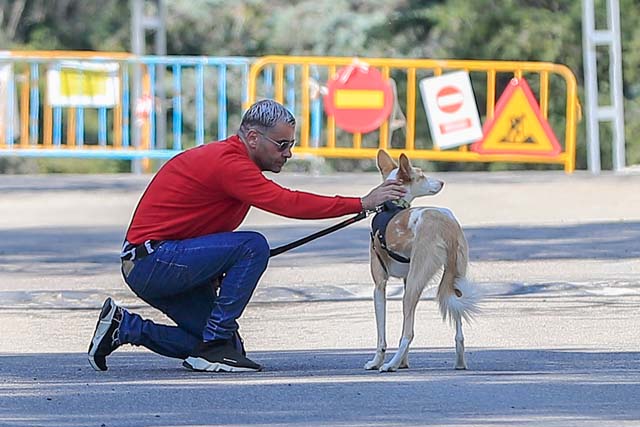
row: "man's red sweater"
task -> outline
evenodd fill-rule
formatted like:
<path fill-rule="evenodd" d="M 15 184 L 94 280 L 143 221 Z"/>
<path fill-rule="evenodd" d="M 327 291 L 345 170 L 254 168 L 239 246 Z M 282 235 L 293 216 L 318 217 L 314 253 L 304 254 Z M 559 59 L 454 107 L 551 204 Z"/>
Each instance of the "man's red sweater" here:
<path fill-rule="evenodd" d="M 265 177 L 248 155 L 247 149 L 239 137 L 234 135 L 225 140 L 208 144 L 187 150 L 168 161 L 156 174 L 143 195 L 134 213 L 126 238 L 131 244 L 139 244 L 147 240 L 181 240 L 221 232 L 231 231 L 237 228 L 245 218 L 251 205 L 275 214 L 298 219 L 319 219 L 336 217 L 362 211 L 360 198 L 338 196 L 330 197 L 286 189 Z"/>

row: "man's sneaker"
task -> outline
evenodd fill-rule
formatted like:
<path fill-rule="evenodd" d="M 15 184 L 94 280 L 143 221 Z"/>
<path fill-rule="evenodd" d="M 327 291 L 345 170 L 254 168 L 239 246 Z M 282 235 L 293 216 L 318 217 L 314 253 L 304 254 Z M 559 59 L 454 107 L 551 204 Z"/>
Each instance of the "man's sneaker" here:
<path fill-rule="evenodd" d="M 116 348 L 120 346 L 119 333 L 119 329 L 122 318 L 122 308 L 117 305 L 109 296 L 104 302 L 100 314 L 88 351 L 88 358 L 91 365 L 96 371 L 105 371 L 108 369 L 106 363 L 106 357 L 112 353 Z"/>
<path fill-rule="evenodd" d="M 232 341 L 236 350 L 240 351 L 243 356 L 246 356 L 246 351 L 244 345 L 244 341 L 237 330 L 236 330 L 232 339 Z"/>
<path fill-rule="evenodd" d="M 258 371 L 262 370 L 262 366 L 252 361 L 240 353 L 235 347 L 231 340 L 216 340 L 209 342 L 202 342 L 194 350 L 192 355 L 183 362 L 183 366 L 195 371 L 226 372 L 245 372 Z"/>

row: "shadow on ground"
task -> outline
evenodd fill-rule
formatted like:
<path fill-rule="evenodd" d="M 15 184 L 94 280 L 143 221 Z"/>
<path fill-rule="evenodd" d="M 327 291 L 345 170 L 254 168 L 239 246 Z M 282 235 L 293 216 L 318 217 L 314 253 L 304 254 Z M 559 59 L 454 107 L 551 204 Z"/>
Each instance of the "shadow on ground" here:
<path fill-rule="evenodd" d="M 183 369 L 178 361 L 143 352 L 121 352 L 110 357 L 110 371 L 97 373 L 88 366 L 84 354 L 13 354 L 0 356 L 1 397 L 0 425 L 32 426 L 201 425 L 333 425 L 345 426 L 368 425 L 382 426 L 399 425 L 512 425 L 615 425 L 640 418 L 640 411 L 636 399 L 640 392 L 640 352 L 589 352 L 578 350 L 507 350 L 491 349 L 469 350 L 467 355 L 472 371 L 452 370 L 454 355 L 449 349 L 414 349 L 411 354 L 411 369 L 387 374 L 363 370 L 362 366 L 371 355 L 371 351 L 357 350 L 258 352 L 249 355 L 267 366 L 267 370 L 259 373 L 225 374 L 194 373 Z"/>
<path fill-rule="evenodd" d="M 464 228 L 469 243 L 471 261 L 493 261 L 563 259 L 623 259 L 640 257 L 640 222 L 610 222 L 560 226 L 514 226 L 474 227 Z M 301 258 L 312 258 L 324 263 L 347 259 L 351 261 L 368 262 L 368 229 L 356 227 L 339 231 L 282 255 L 282 257 Z M 268 236 L 272 246 L 278 246 L 289 242 L 279 235 L 279 228 L 261 230 Z M 289 240 L 295 240 L 319 230 L 311 227 L 295 227 L 295 235 Z"/>
<path fill-rule="evenodd" d="M 610 222 L 560 226 L 504 226 L 467 228 L 465 232 L 469 241 L 471 261 L 511 261 L 558 259 L 627 259 L 640 257 L 640 222 Z M 35 228 L 2 230 L 3 239 L 0 243 L 0 264 L 13 264 L 18 271 L 22 265 L 32 273 L 37 272 L 40 264 L 46 267 L 46 274 L 56 275 L 54 264 L 77 263 L 80 274 L 85 270 L 93 273 L 113 271 L 118 262 L 118 255 L 124 230 L 110 227 L 66 227 L 62 228 Z M 368 262 L 368 228 L 357 226 L 344 229 L 319 239 L 274 258 L 274 262 L 289 265 L 307 265 L 311 260 L 316 264 L 333 264 L 343 262 Z M 256 229 L 266 235 L 272 247 L 280 246 L 318 231 L 323 227 L 296 224 L 288 227 L 264 227 Z M 69 268 L 65 265 L 59 274 L 66 274 Z"/>

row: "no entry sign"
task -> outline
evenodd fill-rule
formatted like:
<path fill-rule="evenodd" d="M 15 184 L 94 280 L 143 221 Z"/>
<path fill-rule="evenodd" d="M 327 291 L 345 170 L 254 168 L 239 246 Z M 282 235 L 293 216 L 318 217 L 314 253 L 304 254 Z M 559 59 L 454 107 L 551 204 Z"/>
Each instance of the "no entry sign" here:
<path fill-rule="evenodd" d="M 463 103 L 463 95 L 461 91 L 458 87 L 454 86 L 445 86 L 439 90 L 436 96 L 436 102 L 439 109 L 445 113 L 454 113 L 462 107 Z"/>
<path fill-rule="evenodd" d="M 328 93 L 324 98 L 324 106 L 327 114 L 334 117 L 337 126 L 349 132 L 356 133 L 366 133 L 377 129 L 390 115 L 393 105 L 393 94 L 391 85 L 381 74 L 378 70 L 360 62 L 340 69 L 336 74 L 327 84 Z"/>
<path fill-rule="evenodd" d="M 434 144 L 441 148 L 449 148 L 477 141 L 483 136 L 470 78 L 466 71 L 460 71 L 420 80 L 420 88 Z"/>

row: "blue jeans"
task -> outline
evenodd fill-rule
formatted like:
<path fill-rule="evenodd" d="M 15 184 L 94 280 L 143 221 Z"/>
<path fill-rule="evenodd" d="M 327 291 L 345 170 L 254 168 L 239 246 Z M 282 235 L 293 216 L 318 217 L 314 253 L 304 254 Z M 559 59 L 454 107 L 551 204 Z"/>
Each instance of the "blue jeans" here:
<path fill-rule="evenodd" d="M 161 311 L 175 322 L 176 326 L 161 325 L 125 310 L 119 332 L 120 342 L 143 346 L 161 355 L 183 359 L 187 357 L 198 343 L 217 339 L 231 339 L 238 328 L 237 319 L 241 316 L 253 293 L 261 276 L 266 269 L 269 257 L 269 246 L 264 236 L 255 232 L 226 232 L 184 240 L 163 241 L 153 253 L 141 259 L 134 261 L 135 265 L 125 280 L 134 293 L 147 303 Z M 224 274 L 220 287 L 216 290 L 213 283 Z"/>

